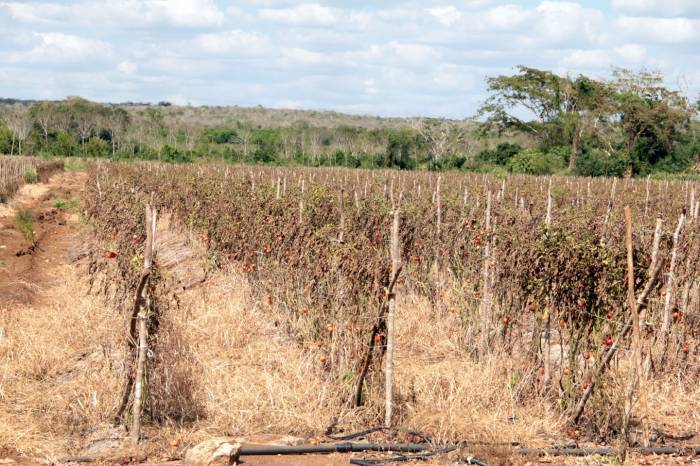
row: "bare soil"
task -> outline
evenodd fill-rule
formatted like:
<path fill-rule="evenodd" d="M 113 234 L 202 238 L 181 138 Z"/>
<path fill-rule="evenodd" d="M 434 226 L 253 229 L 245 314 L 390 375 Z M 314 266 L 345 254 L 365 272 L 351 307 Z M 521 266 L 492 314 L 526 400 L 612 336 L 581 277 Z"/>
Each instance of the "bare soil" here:
<path fill-rule="evenodd" d="M 49 183 L 24 185 L 9 206 L 4 206 L 0 211 L 0 294 L 3 298 L 0 307 L 5 307 L 20 303 L 25 304 L 33 303 L 43 290 L 47 289 L 60 278 L 56 273 L 57 268 L 66 262 L 72 252 L 80 231 L 79 214 L 74 210 L 66 210 L 53 208 L 54 199 L 73 199 L 79 196 L 86 177 L 85 173 L 71 172 L 62 172 L 52 177 Z M 28 240 L 17 228 L 15 216 L 19 209 L 26 209 L 33 213 L 35 244 L 31 244 Z"/>

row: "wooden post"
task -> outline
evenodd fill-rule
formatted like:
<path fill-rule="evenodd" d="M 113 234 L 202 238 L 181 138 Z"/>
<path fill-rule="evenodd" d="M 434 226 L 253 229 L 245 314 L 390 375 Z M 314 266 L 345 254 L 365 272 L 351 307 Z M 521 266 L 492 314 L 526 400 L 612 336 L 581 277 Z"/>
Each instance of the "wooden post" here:
<path fill-rule="evenodd" d="M 490 235 L 491 227 L 491 191 L 488 190 L 486 200 L 485 225 L 483 238 L 484 244 L 483 264 L 482 271 L 481 298 L 479 309 L 481 328 L 481 346 L 480 351 L 485 352 L 488 342 L 488 334 L 491 321 L 491 308 L 490 289 L 489 285 L 490 281 L 491 241 Z"/>
<path fill-rule="evenodd" d="M 671 329 L 671 302 L 675 268 L 677 262 L 678 250 L 678 246 L 683 227 L 687 216 L 684 208 L 680 215 L 678 223 L 675 231 L 673 237 L 670 263 L 669 270 L 665 286 L 665 292 L 663 316 L 663 320 L 661 330 L 662 342 L 662 351 L 660 360 L 662 365 L 666 356 Z"/>
<path fill-rule="evenodd" d="M 649 273 L 651 273 L 655 267 L 656 263 L 658 259 L 659 246 L 661 237 L 662 227 L 662 219 L 657 217 L 656 222 L 655 229 L 652 247 L 651 260 L 649 269 Z"/>
<path fill-rule="evenodd" d="M 441 186 L 441 176 L 438 177 L 435 194 L 437 212 L 436 225 L 436 229 L 438 240 L 439 242 L 440 232 L 441 234 L 442 213 L 441 194 L 440 190 Z"/>
<path fill-rule="evenodd" d="M 671 309 L 671 299 L 674 276 L 674 271 L 677 261 L 678 245 L 686 217 L 685 209 L 681 214 L 675 231 L 673 237 L 670 266 L 667 278 L 665 289 L 666 293 L 664 303 L 663 321 L 661 329 L 662 333 L 666 333 L 670 331 Z"/>
<path fill-rule="evenodd" d="M 395 334 L 396 293 L 393 288 L 391 290 L 387 289 L 388 297 L 387 332 L 386 364 L 385 369 L 385 427 L 389 428 L 392 424 L 393 400 L 393 357 Z M 399 197 L 399 204 L 393 205 L 393 219 L 391 231 L 390 243 L 391 261 L 391 282 L 395 282 L 401 267 L 401 255 L 399 233 L 399 207 L 401 195 Z"/>
<path fill-rule="evenodd" d="M 646 194 L 645 199 L 644 214 L 645 218 L 647 216 L 648 206 L 649 197 L 650 193 L 649 189 L 650 179 L 651 175 L 648 175 L 646 181 Z"/>
<path fill-rule="evenodd" d="M 134 444 L 138 443 L 140 438 L 144 380 L 146 368 L 146 357 L 148 350 L 148 316 L 150 300 L 148 300 L 148 304 L 144 306 L 143 298 L 147 297 L 145 285 L 142 290 L 142 298 L 139 312 L 137 316 L 138 326 L 138 351 L 136 373 L 134 385 L 134 392 L 132 416 L 132 423 L 130 435 L 131 439 Z M 144 254 L 144 266 L 143 273 L 147 281 L 152 269 L 157 219 L 156 208 L 149 204 L 146 207 L 146 230 L 147 234 L 146 243 L 146 248 Z"/>
<path fill-rule="evenodd" d="M 551 185 L 551 180 L 550 178 L 547 194 L 547 208 L 546 212 L 545 223 L 548 229 L 551 225 L 552 215 L 552 206 Z"/>
<path fill-rule="evenodd" d="M 642 362 L 641 333 L 639 317 L 635 296 L 634 287 L 633 239 L 632 232 L 632 218 L 630 206 L 625 206 L 624 211 L 626 226 L 627 272 L 628 301 L 632 320 L 632 351 L 633 361 L 630 371 L 630 378 L 627 391 L 627 395 L 622 427 L 625 443 L 628 444 L 629 440 L 629 425 L 633 410 L 634 394 L 642 374 Z M 646 402 L 646 398 L 644 388 L 639 383 L 640 407 L 640 419 L 641 419 L 644 442 L 647 443 L 648 435 L 645 425 L 644 418 L 644 413 Z"/>
<path fill-rule="evenodd" d="M 305 181 L 303 178 L 301 181 L 301 194 L 299 202 L 299 223 L 302 223 L 303 221 L 304 202 L 303 199 L 305 188 Z"/>
<path fill-rule="evenodd" d="M 632 316 L 630 316 L 626 322 L 618 338 L 608 350 L 603 354 L 587 388 L 584 392 L 575 409 L 570 419 L 572 423 L 577 423 L 582 415 L 584 408 L 594 389 L 597 382 L 604 373 L 617 350 L 632 328 Z M 656 284 L 663 265 L 663 261 L 658 261 L 642 292 L 636 301 L 636 312 L 639 312 L 647 306 L 648 295 Z"/>

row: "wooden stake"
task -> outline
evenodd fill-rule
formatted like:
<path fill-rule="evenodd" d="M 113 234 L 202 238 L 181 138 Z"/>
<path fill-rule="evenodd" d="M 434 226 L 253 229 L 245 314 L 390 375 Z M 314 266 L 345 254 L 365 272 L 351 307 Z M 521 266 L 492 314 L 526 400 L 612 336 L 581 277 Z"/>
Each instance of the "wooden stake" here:
<path fill-rule="evenodd" d="M 597 382 L 601 378 L 619 347 L 632 328 L 632 317 L 630 315 L 618 338 L 608 350 L 603 354 L 599 363 L 592 377 L 589 385 L 583 394 L 572 414 L 570 421 L 574 424 L 578 422 L 584 410 L 585 406 L 593 391 Z M 636 302 L 636 311 L 639 312 L 647 306 L 648 295 L 656 284 L 662 268 L 663 268 L 663 261 L 658 261 L 642 292 Z"/>
<path fill-rule="evenodd" d="M 132 423 L 130 435 L 131 439 L 134 444 L 138 444 L 140 437 L 144 381 L 146 368 L 146 357 L 148 350 L 148 315 L 150 304 L 150 299 L 148 305 L 144 306 L 142 301 L 137 317 L 139 332 L 139 340 L 136 373 L 134 385 L 134 391 L 132 417 Z M 147 234 L 146 243 L 146 247 L 144 255 L 144 274 L 149 278 L 152 268 L 152 263 L 155 246 L 155 236 L 156 232 L 157 216 L 155 208 L 150 203 L 146 207 L 146 228 Z M 146 299 L 145 286 L 143 290 L 144 294 L 143 297 Z"/>
<path fill-rule="evenodd" d="M 395 331 L 396 294 L 394 289 L 388 290 L 387 339 L 387 345 L 385 375 L 385 427 L 389 428 L 392 424 L 393 398 L 393 358 Z M 390 248 L 392 264 L 391 269 L 392 282 L 394 282 L 400 271 L 401 263 L 401 255 L 399 235 L 399 206 L 397 203 L 393 210 L 393 218 L 390 241 Z"/>
<path fill-rule="evenodd" d="M 622 429 L 625 442 L 629 443 L 629 424 L 632 414 L 633 409 L 634 393 L 637 388 L 638 380 L 642 374 L 642 363 L 641 332 L 639 318 L 635 296 L 634 287 L 633 239 L 632 232 L 632 221 L 631 210 L 629 206 L 625 206 L 624 211 L 626 227 L 627 269 L 628 300 L 632 321 L 632 345 L 633 363 L 631 367 Z M 646 433 L 644 418 L 644 411 L 646 403 L 644 389 L 640 386 L 640 417 L 642 425 L 642 431 Z M 643 436 L 648 439 L 648 434 Z"/>

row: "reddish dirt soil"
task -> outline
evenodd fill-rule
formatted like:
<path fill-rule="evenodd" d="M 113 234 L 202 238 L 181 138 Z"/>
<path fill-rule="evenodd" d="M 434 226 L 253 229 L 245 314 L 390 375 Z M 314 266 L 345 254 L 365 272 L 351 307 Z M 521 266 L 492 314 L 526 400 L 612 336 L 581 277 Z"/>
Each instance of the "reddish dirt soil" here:
<path fill-rule="evenodd" d="M 54 199 L 78 199 L 86 177 L 85 173 L 63 172 L 53 176 L 48 184 L 24 185 L 8 207 L 3 205 L 0 211 L 0 294 L 3 298 L 0 304 L 0 308 L 19 303 L 32 304 L 40 295 L 42 290 L 53 281 L 60 279 L 54 272 L 55 266 L 66 262 L 79 233 L 80 225 L 77 209 L 58 209 L 53 207 Z M 35 243 L 34 248 L 27 238 L 18 230 L 15 215 L 21 209 L 27 209 L 33 216 Z"/>

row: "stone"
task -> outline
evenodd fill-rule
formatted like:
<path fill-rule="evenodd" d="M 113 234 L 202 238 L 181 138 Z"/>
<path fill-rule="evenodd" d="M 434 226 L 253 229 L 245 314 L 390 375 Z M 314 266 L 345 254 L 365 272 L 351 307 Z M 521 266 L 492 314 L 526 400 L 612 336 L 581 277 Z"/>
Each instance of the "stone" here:
<path fill-rule="evenodd" d="M 218 438 L 214 438 L 204 441 L 193 447 L 187 450 L 183 463 L 184 465 L 193 466 L 225 466 L 238 464 L 241 445 L 231 438 L 222 437 Z"/>

